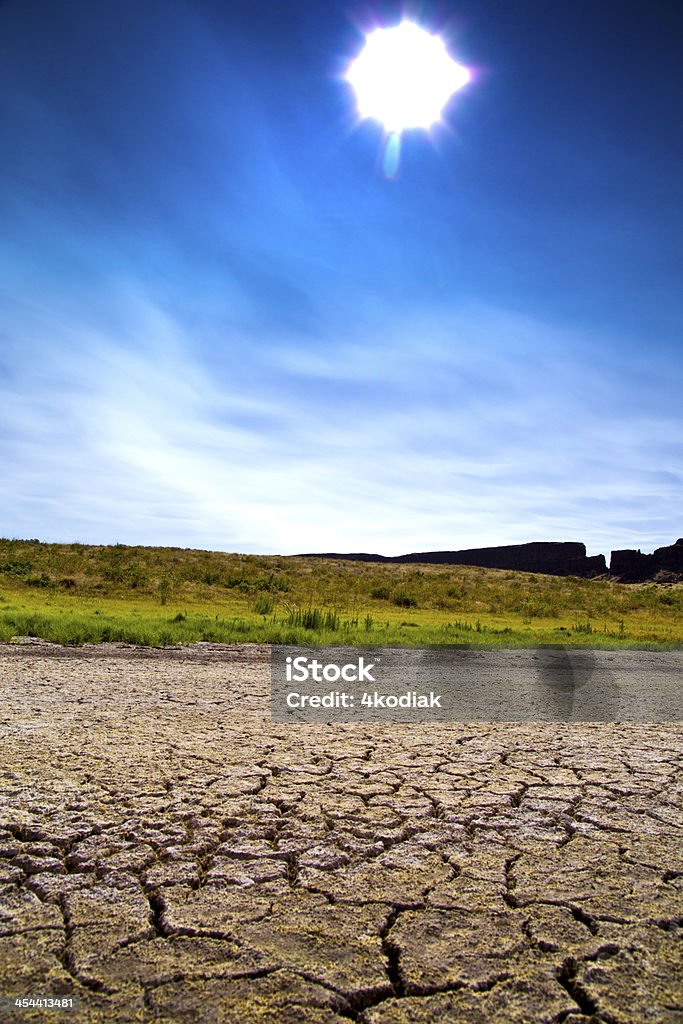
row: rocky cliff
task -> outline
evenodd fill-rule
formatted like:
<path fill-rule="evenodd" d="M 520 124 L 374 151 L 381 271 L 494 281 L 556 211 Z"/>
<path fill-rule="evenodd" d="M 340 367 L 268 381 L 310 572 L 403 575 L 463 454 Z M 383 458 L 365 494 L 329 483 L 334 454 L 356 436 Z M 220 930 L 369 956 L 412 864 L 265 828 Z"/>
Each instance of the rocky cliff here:
<path fill-rule="evenodd" d="M 531 542 L 524 544 L 453 551 L 421 552 L 397 556 L 383 556 L 375 554 L 361 553 L 344 554 L 334 553 L 311 554 L 305 557 L 316 557 L 379 562 L 464 565 L 559 575 L 593 576 L 605 573 L 607 569 L 604 555 L 587 557 L 584 543 L 574 542 Z"/>
<path fill-rule="evenodd" d="M 652 554 L 644 554 L 638 549 L 625 549 L 612 551 L 610 563 L 610 574 L 617 577 L 624 582 L 635 582 L 650 579 L 674 580 L 683 579 L 683 538 L 679 538 L 674 545 L 667 546 L 656 549 Z"/>
<path fill-rule="evenodd" d="M 604 555 L 587 556 L 585 544 L 577 542 L 532 542 L 524 544 L 461 550 L 412 553 L 398 556 L 385 556 L 368 553 L 329 553 L 310 554 L 302 557 L 325 558 L 377 562 L 464 565 L 565 576 L 569 575 L 590 578 L 608 573 L 622 582 L 637 582 L 646 580 L 683 581 L 683 537 L 673 545 L 659 548 L 651 554 L 642 554 L 640 550 L 630 549 L 612 551 L 609 570 Z"/>
<path fill-rule="evenodd" d="M 588 557 L 584 543 L 572 542 L 532 542 L 524 544 L 501 546 L 493 548 L 469 549 L 453 552 L 437 552 L 412 554 L 396 557 L 397 562 L 426 562 L 440 564 L 456 564 L 560 575 L 591 576 L 606 572 L 606 563 L 603 555 Z"/>

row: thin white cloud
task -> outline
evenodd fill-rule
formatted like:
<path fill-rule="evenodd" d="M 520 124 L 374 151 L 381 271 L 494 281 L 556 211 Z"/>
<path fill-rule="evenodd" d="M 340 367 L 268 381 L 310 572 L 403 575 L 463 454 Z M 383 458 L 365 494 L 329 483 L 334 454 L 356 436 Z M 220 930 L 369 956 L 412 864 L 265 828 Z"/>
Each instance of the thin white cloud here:
<path fill-rule="evenodd" d="M 627 420 L 610 408 L 610 393 L 622 401 L 633 386 L 627 365 L 609 382 L 585 381 L 568 337 L 547 327 L 498 312 L 424 318 L 387 323 L 381 337 L 356 337 L 313 354 L 273 338 L 249 359 L 262 368 L 263 386 L 245 387 L 237 364 L 213 378 L 184 328 L 154 304 L 131 291 L 116 336 L 80 323 L 51 324 L 52 346 L 44 317 L 10 325 L 15 344 L 4 352 L 10 378 L 2 386 L 0 422 L 6 445 L 2 514 L 5 534 L 63 539 L 181 544 L 253 551 L 372 550 L 388 553 L 544 539 L 584 539 L 594 551 L 632 541 L 630 522 L 646 523 L 653 543 L 670 541 L 680 501 L 680 477 L 658 479 L 651 473 L 658 446 L 683 442 L 681 427 L 665 410 L 650 408 Z"/>

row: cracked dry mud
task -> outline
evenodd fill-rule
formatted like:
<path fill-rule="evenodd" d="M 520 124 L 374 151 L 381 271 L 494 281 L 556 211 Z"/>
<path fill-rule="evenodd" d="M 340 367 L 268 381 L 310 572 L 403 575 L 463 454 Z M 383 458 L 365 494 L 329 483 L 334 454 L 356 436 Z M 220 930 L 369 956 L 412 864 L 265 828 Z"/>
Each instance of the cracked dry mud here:
<path fill-rule="evenodd" d="M 4 750 L 0 771 L 0 994 L 73 994 L 81 999 L 77 1014 L 25 1010 L 10 1017 L 17 1021 L 147 1022 L 271 1024 L 421 1024 L 434 1021 L 480 1024 L 683 1021 L 681 934 L 683 910 L 682 726 L 674 724 L 573 724 L 277 725 L 269 720 L 269 651 L 261 646 L 154 652 L 115 648 L 70 650 L 38 645 L 0 650 L 0 726 Z"/>

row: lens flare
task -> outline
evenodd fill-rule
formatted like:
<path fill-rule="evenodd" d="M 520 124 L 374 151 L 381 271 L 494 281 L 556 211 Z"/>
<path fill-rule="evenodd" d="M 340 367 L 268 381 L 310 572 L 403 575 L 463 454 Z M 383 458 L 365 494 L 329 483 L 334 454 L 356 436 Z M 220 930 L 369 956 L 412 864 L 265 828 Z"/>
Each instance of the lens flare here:
<path fill-rule="evenodd" d="M 470 80 L 470 71 L 451 58 L 442 39 L 410 21 L 403 21 L 397 26 L 375 30 L 366 37 L 364 48 L 348 67 L 345 77 L 354 90 L 360 117 L 380 121 L 388 133 L 398 134 L 410 128 L 428 129 L 440 120 L 444 108 L 452 95 Z"/>

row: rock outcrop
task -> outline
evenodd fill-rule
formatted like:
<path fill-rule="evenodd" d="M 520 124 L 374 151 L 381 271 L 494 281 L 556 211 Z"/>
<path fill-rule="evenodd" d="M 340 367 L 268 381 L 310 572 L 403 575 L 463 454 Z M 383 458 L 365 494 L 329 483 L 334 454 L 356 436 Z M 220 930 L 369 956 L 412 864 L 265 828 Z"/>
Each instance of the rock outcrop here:
<path fill-rule="evenodd" d="M 560 575 L 591 576 L 606 572 L 606 563 L 603 555 L 587 557 L 584 543 L 574 542 L 532 542 L 524 544 L 465 550 L 410 554 L 397 557 L 397 562 L 425 562 L 439 564 L 455 564 Z"/>
<path fill-rule="evenodd" d="M 635 582 L 659 578 L 670 579 L 674 580 L 683 578 L 683 538 L 679 538 L 674 545 L 667 546 L 656 549 L 652 554 L 644 554 L 638 549 L 624 549 L 612 551 L 610 562 L 610 574 L 617 577 L 623 582 Z"/>
<path fill-rule="evenodd" d="M 524 544 L 462 550 L 412 553 L 398 556 L 386 556 L 364 553 L 341 554 L 333 553 L 310 554 L 303 557 L 315 557 L 377 562 L 462 565 L 560 575 L 570 575 L 586 577 L 596 576 L 607 571 L 604 555 L 587 556 L 585 545 L 579 542 L 531 542 Z"/>
<path fill-rule="evenodd" d="M 651 554 L 644 554 L 638 549 L 612 550 L 609 570 L 604 555 L 587 556 L 585 544 L 577 542 L 532 542 L 523 544 L 450 551 L 420 552 L 396 556 L 386 556 L 369 553 L 320 553 L 301 556 L 308 557 L 351 560 L 371 562 L 463 565 L 565 576 L 590 578 L 607 574 L 621 582 L 641 582 L 647 580 L 666 582 L 683 582 L 683 538 L 679 538 L 675 544 L 658 548 Z"/>

